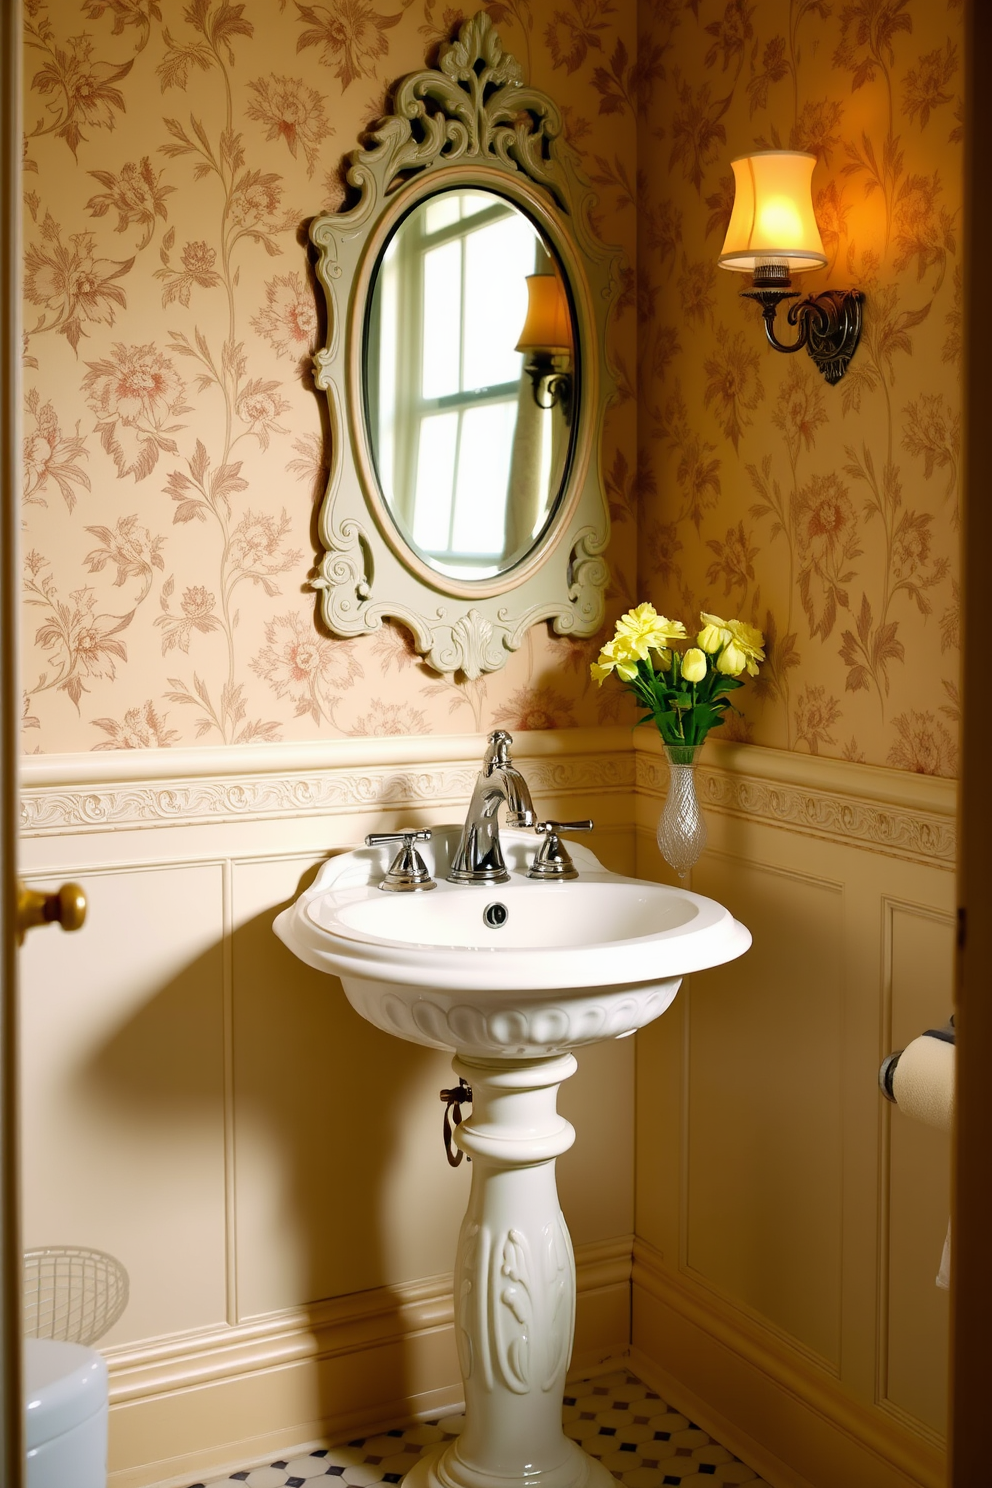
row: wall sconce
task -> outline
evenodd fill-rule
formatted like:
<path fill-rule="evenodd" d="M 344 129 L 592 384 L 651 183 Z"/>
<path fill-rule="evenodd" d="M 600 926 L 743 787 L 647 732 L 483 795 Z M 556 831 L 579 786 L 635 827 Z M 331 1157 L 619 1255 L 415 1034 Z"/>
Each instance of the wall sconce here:
<path fill-rule="evenodd" d="M 535 401 L 542 410 L 560 406 L 567 423 L 570 418 L 572 391 L 572 332 L 569 308 L 563 285 L 555 273 L 539 273 L 527 276 L 528 306 L 524 325 L 515 349 L 525 355 L 524 370 L 531 379 Z"/>
<path fill-rule="evenodd" d="M 796 151 L 763 151 L 734 160 L 735 196 L 731 218 L 719 262 L 721 267 L 752 274 L 752 288 L 742 291 L 742 296 L 756 300 L 761 307 L 768 342 L 775 350 L 790 353 L 805 348 L 828 382 L 836 383 L 843 375 L 859 341 L 862 321 L 862 292 L 830 290 L 798 300 L 798 291 L 791 290 L 791 274 L 826 267 L 827 261 L 812 207 L 811 182 L 816 156 Z M 799 301 L 788 308 L 787 321 L 799 331 L 797 340 L 789 345 L 778 341 L 773 327 L 779 303 L 787 298 Z"/>

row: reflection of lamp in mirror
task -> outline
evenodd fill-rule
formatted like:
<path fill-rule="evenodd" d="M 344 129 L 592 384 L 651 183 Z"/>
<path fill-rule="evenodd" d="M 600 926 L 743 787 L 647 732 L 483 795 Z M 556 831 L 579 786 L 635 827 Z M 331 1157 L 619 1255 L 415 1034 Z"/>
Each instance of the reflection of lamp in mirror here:
<path fill-rule="evenodd" d="M 567 423 L 570 419 L 572 394 L 572 331 L 568 303 L 562 282 L 555 273 L 537 273 L 527 276 L 528 306 L 524 325 L 515 349 L 525 355 L 524 369 L 532 382 L 535 401 L 543 410 L 559 406 Z"/>
<path fill-rule="evenodd" d="M 801 300 L 791 288 L 791 274 L 823 268 L 827 262 L 812 206 L 811 179 L 817 157 L 803 152 L 769 150 L 734 160 L 735 194 L 733 209 L 719 263 L 722 267 L 752 274 L 752 287 L 741 293 L 760 304 L 768 341 L 775 350 L 789 353 L 805 348 L 829 383 L 839 381 L 854 353 L 860 336 L 862 295 L 858 290 L 828 290 Z M 788 324 L 799 327 L 798 339 L 789 345 L 778 341 L 773 326 L 779 303 L 786 298 L 799 301 L 787 311 Z"/>

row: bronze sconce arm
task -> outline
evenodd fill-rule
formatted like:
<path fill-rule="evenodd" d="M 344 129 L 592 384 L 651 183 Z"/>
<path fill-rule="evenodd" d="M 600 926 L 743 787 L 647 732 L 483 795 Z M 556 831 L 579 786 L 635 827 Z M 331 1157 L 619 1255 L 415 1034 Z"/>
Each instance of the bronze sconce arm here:
<path fill-rule="evenodd" d="M 571 413 L 572 375 L 566 366 L 561 365 L 562 359 L 532 353 L 525 363 L 524 369 L 532 383 L 534 399 L 538 407 L 546 411 L 560 405 L 566 424 L 570 422 Z"/>
<path fill-rule="evenodd" d="M 857 290 L 829 290 L 798 300 L 798 292 L 787 289 L 755 287 L 741 292 L 741 296 L 752 299 L 760 305 L 768 342 L 776 351 L 790 353 L 805 349 L 829 383 L 834 384 L 843 376 L 858 344 L 862 326 L 862 293 Z M 788 308 L 786 316 L 789 326 L 798 327 L 798 338 L 789 344 L 778 340 L 774 327 L 778 307 L 786 298 L 799 301 Z"/>

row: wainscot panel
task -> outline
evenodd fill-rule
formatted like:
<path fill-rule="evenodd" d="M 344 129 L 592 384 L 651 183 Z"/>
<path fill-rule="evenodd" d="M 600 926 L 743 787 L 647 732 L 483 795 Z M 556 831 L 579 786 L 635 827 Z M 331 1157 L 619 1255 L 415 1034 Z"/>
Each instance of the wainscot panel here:
<path fill-rule="evenodd" d="M 474 736 L 330 741 L 316 745 L 27 757 L 22 778 L 22 868 L 32 885 L 80 880 L 90 898 L 88 924 L 72 938 L 53 931 L 29 941 L 23 961 L 25 1092 L 25 1244 L 91 1244 L 116 1256 L 130 1272 L 133 1302 L 103 1342 L 111 1369 L 111 1484 L 139 1488 L 239 1466 L 282 1448 L 455 1405 L 460 1395 L 451 1321 L 450 1268 L 470 1170 L 450 1171 L 443 1157 L 438 1089 L 451 1082 L 448 1057 L 386 1037 L 353 1014 L 337 984 L 298 963 L 271 933 L 271 920 L 329 854 L 361 843 L 367 831 L 462 820 L 486 741 Z M 558 1186 L 576 1245 L 579 1289 L 576 1364 L 592 1366 L 628 1348 L 633 1181 L 633 1040 L 585 1051 L 561 1098 L 579 1138 L 560 1165 Z M 627 729 L 517 734 L 515 753 L 543 816 L 595 818 L 592 846 L 613 869 L 632 869 L 634 760 Z"/>
<path fill-rule="evenodd" d="M 692 887 L 727 904 L 752 930 L 755 944 L 743 961 L 690 979 L 668 1015 L 639 1034 L 633 1338 L 636 1366 L 670 1398 L 781 1485 L 878 1488 L 943 1482 L 948 1298 L 934 1286 L 948 1214 L 948 1141 L 887 1106 L 877 1090 L 877 1069 L 885 1053 L 947 1018 L 951 1000 L 955 786 L 952 781 L 712 741 L 698 776 L 709 829 L 709 848 L 693 871 Z M 652 837 L 666 788 L 666 769 L 654 738 L 637 736 L 638 872 L 666 876 Z"/>

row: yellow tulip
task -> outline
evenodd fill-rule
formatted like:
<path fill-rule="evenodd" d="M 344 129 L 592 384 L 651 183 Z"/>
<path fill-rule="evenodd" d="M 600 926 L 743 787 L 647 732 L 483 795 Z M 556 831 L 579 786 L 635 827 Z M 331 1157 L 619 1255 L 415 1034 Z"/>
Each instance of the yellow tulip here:
<path fill-rule="evenodd" d="M 697 637 L 697 646 L 710 656 L 718 652 L 731 640 L 731 632 L 727 623 L 719 617 L 702 611 L 699 618 L 703 621 L 703 627 Z"/>
<path fill-rule="evenodd" d="M 700 648 L 690 648 L 685 652 L 682 662 L 682 676 L 685 681 L 692 683 L 698 683 L 704 680 L 707 672 L 707 657 Z"/>

